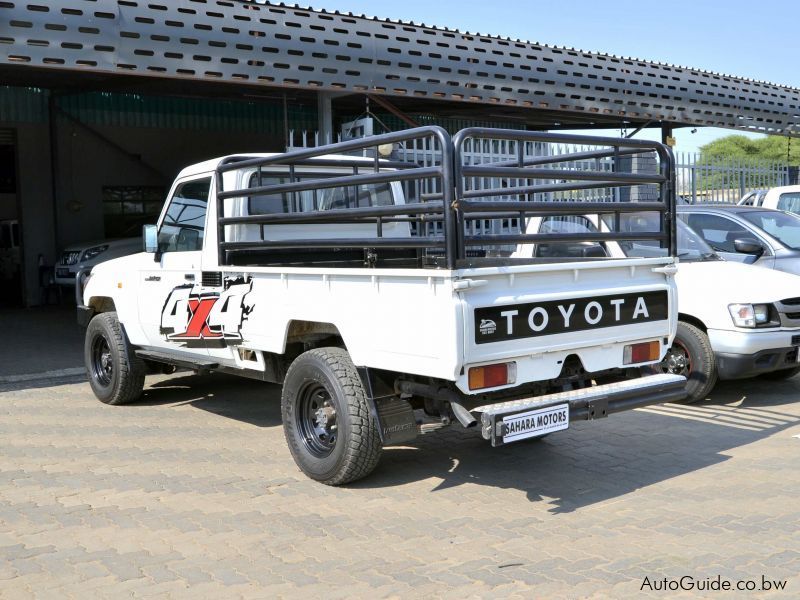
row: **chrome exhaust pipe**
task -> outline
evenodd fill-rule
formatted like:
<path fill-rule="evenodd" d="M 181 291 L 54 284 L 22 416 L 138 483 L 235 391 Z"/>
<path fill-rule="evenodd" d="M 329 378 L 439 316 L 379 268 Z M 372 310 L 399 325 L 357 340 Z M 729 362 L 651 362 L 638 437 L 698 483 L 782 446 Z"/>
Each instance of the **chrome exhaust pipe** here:
<path fill-rule="evenodd" d="M 452 390 L 442 387 L 436 387 L 426 384 L 402 380 L 395 381 L 395 391 L 399 394 L 408 394 L 436 400 L 449 403 L 451 411 L 455 417 L 463 427 L 468 428 L 475 427 L 478 423 L 477 419 L 460 403 L 460 397 Z"/>

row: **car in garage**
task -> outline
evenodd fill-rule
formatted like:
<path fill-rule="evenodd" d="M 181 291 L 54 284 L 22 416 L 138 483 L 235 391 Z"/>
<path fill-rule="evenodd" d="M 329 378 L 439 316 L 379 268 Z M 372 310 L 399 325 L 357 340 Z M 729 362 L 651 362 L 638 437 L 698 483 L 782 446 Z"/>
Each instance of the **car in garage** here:
<path fill-rule="evenodd" d="M 650 371 L 684 375 L 687 379 L 687 402 L 697 402 L 706 398 L 718 381 L 761 376 L 773 379 L 786 379 L 800 372 L 800 277 L 772 269 L 756 269 L 738 262 L 724 260 L 695 232 L 679 219 L 677 227 L 679 264 L 676 279 L 678 294 L 679 318 L 676 338 L 662 363 L 646 368 Z M 575 242 L 520 245 L 513 256 L 546 258 L 587 256 L 636 257 L 662 256 L 666 251 L 655 242 L 625 241 L 599 243 Z M 579 216 L 544 217 L 529 220 L 527 233 L 572 234 L 610 230 L 603 218 L 595 215 Z M 653 232 L 658 226 L 655 213 L 642 212 L 621 215 L 622 230 L 631 233 Z"/>
<path fill-rule="evenodd" d="M 800 275 L 800 216 L 788 212 L 760 207 L 717 204 L 701 204 L 678 207 L 678 217 L 687 224 L 716 252 L 726 260 L 769 268 Z"/>
<path fill-rule="evenodd" d="M 74 286 L 77 272 L 82 269 L 86 271 L 99 264 L 108 260 L 134 254 L 143 251 L 142 237 L 132 237 L 119 239 L 92 241 L 83 243 L 73 244 L 65 248 L 61 254 L 55 269 L 55 281 L 58 285 L 67 286 Z"/>

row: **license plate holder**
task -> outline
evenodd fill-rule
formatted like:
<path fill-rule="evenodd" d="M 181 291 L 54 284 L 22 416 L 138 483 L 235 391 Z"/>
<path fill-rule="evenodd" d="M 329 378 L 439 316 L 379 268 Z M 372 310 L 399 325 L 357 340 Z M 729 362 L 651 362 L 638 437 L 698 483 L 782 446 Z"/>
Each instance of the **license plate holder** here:
<path fill-rule="evenodd" d="M 569 429 L 569 403 L 564 403 L 504 416 L 500 424 L 500 438 L 502 445 L 535 437 L 539 437 L 554 432 Z"/>

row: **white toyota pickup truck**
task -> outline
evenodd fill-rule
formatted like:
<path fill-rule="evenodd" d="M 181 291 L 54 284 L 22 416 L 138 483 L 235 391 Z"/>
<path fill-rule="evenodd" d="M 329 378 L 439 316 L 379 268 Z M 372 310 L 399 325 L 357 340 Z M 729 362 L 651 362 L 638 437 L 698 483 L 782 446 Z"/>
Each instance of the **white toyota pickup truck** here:
<path fill-rule="evenodd" d="M 595 419 L 644 405 L 679 400 L 685 395 L 682 375 L 658 374 L 597 386 L 604 373 L 661 362 L 676 332 L 674 171 L 670 149 L 652 142 L 498 130 L 466 129 L 452 138 L 441 128 L 427 127 L 277 155 L 230 156 L 185 168 L 174 183 L 157 225 L 145 227 L 145 252 L 97 265 L 83 287 L 78 319 L 86 326 L 85 359 L 89 382 L 99 400 L 122 405 L 140 398 L 146 373 L 175 368 L 224 372 L 282 384 L 282 418 L 288 446 L 299 468 L 310 477 L 332 486 L 357 480 L 374 470 L 384 445 L 401 444 L 455 422 L 478 429 L 493 447 L 566 429 L 571 421 Z M 645 210 L 657 216 L 658 231 L 642 233 L 526 234 L 524 222 L 532 215 L 557 215 L 599 211 L 610 216 Z M 519 243 L 601 241 L 645 239 L 665 247 L 664 257 L 606 258 L 589 251 L 569 258 L 499 258 L 496 249 Z M 553 201 L 551 194 L 574 190 L 621 190 L 641 186 L 659 189 L 657 201 Z M 378 160 L 379 147 L 420 142 L 435 146 L 437 158 L 426 166 Z M 517 160 L 477 163 L 469 144 L 500 141 L 516 149 Z M 639 155 L 658 161 L 658 173 L 643 174 L 617 169 L 591 169 L 591 165 Z M 592 145 L 593 150 L 557 155 L 551 150 L 566 142 Z M 498 233 L 483 226 L 492 222 L 517 223 L 518 229 Z"/>

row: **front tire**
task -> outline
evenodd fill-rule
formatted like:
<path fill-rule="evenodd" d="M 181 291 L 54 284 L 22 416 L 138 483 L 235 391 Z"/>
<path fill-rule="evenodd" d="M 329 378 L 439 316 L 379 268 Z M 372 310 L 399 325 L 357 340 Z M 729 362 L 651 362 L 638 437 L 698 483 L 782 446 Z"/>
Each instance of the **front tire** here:
<path fill-rule="evenodd" d="M 370 412 L 365 391 L 355 367 L 346 350 L 331 347 L 312 350 L 301 355 L 291 364 L 284 381 L 281 404 L 284 433 L 291 453 L 296 464 L 308 477 L 328 485 L 339 485 L 353 482 L 370 474 L 379 462 L 382 449 L 379 432 Z"/>
<path fill-rule="evenodd" d="M 91 320 L 87 328 L 85 341 L 84 356 L 88 379 L 93 392 L 101 402 L 111 405 L 121 405 L 130 403 L 139 399 L 143 390 L 146 368 L 144 362 L 136 356 L 118 320 L 115 312 L 107 312 L 96 316 Z"/>
<path fill-rule="evenodd" d="M 659 364 L 644 368 L 648 374 L 663 373 L 682 375 L 686 377 L 687 381 L 686 387 L 687 395 L 683 402 L 692 404 L 704 400 L 715 386 L 718 376 L 714 353 L 707 335 L 695 325 L 679 320 L 676 336 L 663 361 Z"/>

